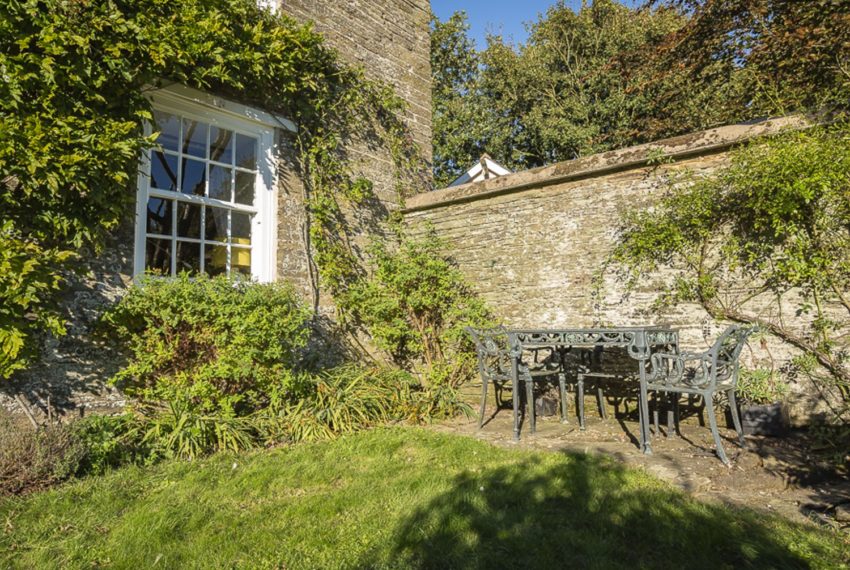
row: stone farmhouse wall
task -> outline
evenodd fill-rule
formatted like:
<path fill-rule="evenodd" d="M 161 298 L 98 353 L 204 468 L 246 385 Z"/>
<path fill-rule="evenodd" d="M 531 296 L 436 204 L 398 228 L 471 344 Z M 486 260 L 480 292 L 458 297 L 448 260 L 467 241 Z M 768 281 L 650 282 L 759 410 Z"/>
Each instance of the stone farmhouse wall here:
<path fill-rule="evenodd" d="M 104 308 L 117 300 L 132 283 L 135 207 L 127 211 L 126 223 L 113 236 L 102 255 L 89 257 L 85 275 L 71 277 L 64 291 L 64 304 L 68 317 L 68 334 L 60 339 L 46 338 L 41 361 L 0 388 L 0 406 L 15 413 L 23 412 L 15 395 L 22 396 L 36 415 L 43 417 L 48 408 L 65 417 L 87 413 L 118 411 L 126 404 L 125 397 L 105 382 L 118 370 L 121 358 L 93 340 L 92 330 Z M 426 163 L 430 162 L 431 148 L 429 29 L 429 0 L 281 0 L 278 8 L 302 22 L 314 22 L 316 28 L 347 62 L 364 68 L 368 77 L 388 82 L 408 104 L 406 121 Z M 278 253 L 277 279 L 290 280 L 307 300 L 317 295 L 315 274 L 309 260 L 302 177 L 292 139 L 283 130 L 277 133 L 279 169 Z M 367 138 L 351 142 L 348 151 L 356 173 L 374 181 L 376 215 L 397 207 L 394 172 L 388 155 Z M 374 223 L 374 219 L 351 219 L 355 234 Z M 324 296 L 314 300 L 327 312 L 332 312 L 331 301 Z"/>
<path fill-rule="evenodd" d="M 558 327 L 604 325 L 671 324 L 681 330 L 681 346 L 694 350 L 707 348 L 726 324 L 715 322 L 698 306 L 682 306 L 660 315 L 650 309 L 666 276 L 660 274 L 656 283 L 645 283 L 626 297 L 623 286 L 612 271 L 605 272 L 603 286 L 598 290 L 593 283 L 614 247 L 618 222 L 623 211 L 650 207 L 665 190 L 665 181 L 672 172 L 688 169 L 698 175 L 706 175 L 727 164 L 731 147 L 752 138 L 804 125 L 802 118 L 785 118 L 752 124 L 729 126 L 592 156 L 421 195 L 408 200 L 405 215 L 406 224 L 416 233 L 433 228 L 446 242 L 452 256 L 469 281 L 508 327 Z M 802 383 L 793 386 L 790 410 L 793 421 L 801 422 L 814 411 L 815 399 L 809 396 L 812 387 Z M 793 354 L 787 346 L 771 342 L 766 350 L 755 345 L 744 357 L 764 365 L 771 357 L 778 368 Z M 663 165 L 648 165 L 647 161 L 663 154 Z"/>
<path fill-rule="evenodd" d="M 280 9 L 300 21 L 312 21 L 315 27 L 349 64 L 362 67 L 368 77 L 389 83 L 408 106 L 406 120 L 412 137 L 421 152 L 424 171 L 430 173 L 431 145 L 430 37 L 429 32 L 430 4 L 429 0 L 348 0 L 341 2 L 326 0 L 280 0 Z M 305 198 L 304 189 L 295 163 L 285 165 L 281 176 L 278 239 L 278 277 L 294 283 L 299 291 L 325 314 L 333 314 L 333 302 L 319 287 L 316 270 L 308 256 L 307 225 L 303 205 Z M 399 206 L 394 168 L 389 153 L 378 147 L 368 137 L 350 141 L 347 151 L 355 176 L 361 176 L 373 182 L 375 198 L 369 209 L 371 215 L 349 213 L 347 219 L 352 235 L 365 235 L 379 229 L 375 222 Z M 355 242 L 355 248 L 361 248 L 366 244 Z"/>

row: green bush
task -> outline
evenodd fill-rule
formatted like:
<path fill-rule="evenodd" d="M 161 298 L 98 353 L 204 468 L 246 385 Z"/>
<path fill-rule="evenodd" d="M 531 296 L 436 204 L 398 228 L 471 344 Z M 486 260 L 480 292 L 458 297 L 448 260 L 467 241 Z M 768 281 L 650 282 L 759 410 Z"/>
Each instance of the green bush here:
<path fill-rule="evenodd" d="M 741 400 L 754 404 L 769 404 L 783 399 L 788 394 L 788 386 L 782 379 L 776 371 L 766 368 L 757 368 L 753 369 L 744 368 L 740 369 L 740 376 L 736 391 Z"/>
<path fill-rule="evenodd" d="M 474 293 L 450 258 L 444 253 L 448 247 L 430 230 L 421 237 L 412 237 L 402 234 L 397 245 L 382 239 L 375 241 L 370 250 L 373 266 L 371 274 L 353 284 L 339 302 L 369 333 L 379 348 L 386 352 L 395 365 L 413 372 L 428 386 L 437 385 L 456 387 L 472 376 L 475 369 L 475 353 L 471 340 L 464 330 L 465 326 L 490 326 L 492 322 L 486 306 Z"/>
<path fill-rule="evenodd" d="M 144 464 L 150 461 L 151 449 L 142 442 L 142 425 L 133 413 L 125 413 L 120 415 L 91 415 L 76 421 L 72 425 L 75 434 L 85 449 L 85 454 L 81 462 L 78 475 L 101 475 L 110 469 L 130 464 Z"/>
<path fill-rule="evenodd" d="M 35 429 L 15 425 L 5 416 L 0 419 L 0 494 L 4 495 L 28 493 L 49 487 L 66 480 L 77 473 L 85 456 L 85 448 L 71 427 L 65 424 L 53 424 Z"/>
<path fill-rule="evenodd" d="M 130 352 L 129 364 L 113 379 L 130 395 L 146 403 L 186 401 L 198 413 L 228 416 L 245 415 L 268 403 L 270 393 L 295 365 L 310 335 L 308 324 L 309 312 L 297 297 L 291 286 L 284 284 L 262 284 L 234 280 L 221 276 L 211 278 L 204 276 L 190 277 L 184 274 L 174 279 L 149 278 L 134 288 L 103 316 L 104 332 L 126 345 Z"/>

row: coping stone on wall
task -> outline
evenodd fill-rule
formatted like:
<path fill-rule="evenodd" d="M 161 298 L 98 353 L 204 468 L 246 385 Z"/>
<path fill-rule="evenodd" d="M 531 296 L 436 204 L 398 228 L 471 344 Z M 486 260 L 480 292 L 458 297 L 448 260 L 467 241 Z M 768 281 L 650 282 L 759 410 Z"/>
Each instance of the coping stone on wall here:
<path fill-rule="evenodd" d="M 653 142 L 596 154 L 485 180 L 416 195 L 407 200 L 403 213 L 409 213 L 443 207 L 457 203 L 468 202 L 583 178 L 588 178 L 616 171 L 644 167 L 654 158 L 659 156 L 673 160 L 701 155 L 718 153 L 756 137 L 775 134 L 783 131 L 807 128 L 815 124 L 802 115 L 792 115 L 725 126 L 660 140 Z"/>

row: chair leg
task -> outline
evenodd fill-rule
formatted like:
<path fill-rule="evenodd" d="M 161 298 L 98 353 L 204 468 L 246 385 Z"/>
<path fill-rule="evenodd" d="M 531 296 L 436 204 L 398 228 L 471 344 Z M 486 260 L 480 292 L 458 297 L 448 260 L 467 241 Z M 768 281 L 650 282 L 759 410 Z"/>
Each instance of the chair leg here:
<path fill-rule="evenodd" d="M 654 430 L 652 435 L 656 438 L 659 434 L 659 407 L 660 397 L 658 392 L 653 392 L 652 402 L 653 408 L 653 422 Z"/>
<path fill-rule="evenodd" d="M 601 387 L 597 387 L 597 401 L 600 412 L 602 419 L 608 419 L 607 411 L 606 409 L 603 390 Z"/>
<path fill-rule="evenodd" d="M 744 447 L 745 443 L 744 437 L 735 395 L 734 390 L 728 390 L 727 394 L 734 426 L 738 437 L 739 446 Z"/>
<path fill-rule="evenodd" d="M 535 405 L 533 391 L 533 382 L 527 379 L 526 384 L 526 390 L 527 406 L 528 414 L 530 421 L 530 431 L 533 435 L 536 431 Z"/>
<path fill-rule="evenodd" d="M 585 430 L 584 396 L 584 375 L 578 375 L 577 386 L 577 403 L 579 419 L 580 428 L 581 432 Z"/>
<path fill-rule="evenodd" d="M 568 423 L 567 414 L 566 383 L 565 374 L 562 373 L 558 375 L 561 405 L 561 422 L 565 424 Z"/>
<path fill-rule="evenodd" d="M 705 404 L 706 413 L 708 417 L 712 433 L 716 446 L 716 450 L 717 454 L 723 463 L 728 466 L 730 462 L 726 455 L 719 435 L 713 402 L 713 397 L 709 394 L 704 394 L 703 397 Z"/>
<path fill-rule="evenodd" d="M 674 409 L 677 403 L 678 398 L 678 394 L 674 392 L 668 392 L 666 406 L 667 410 L 667 434 L 668 436 L 675 433 L 675 428 Z"/>
<path fill-rule="evenodd" d="M 486 406 L 486 402 L 488 382 L 485 379 L 482 384 L 482 392 L 480 409 L 479 418 L 479 429 L 483 427 L 484 417 Z"/>

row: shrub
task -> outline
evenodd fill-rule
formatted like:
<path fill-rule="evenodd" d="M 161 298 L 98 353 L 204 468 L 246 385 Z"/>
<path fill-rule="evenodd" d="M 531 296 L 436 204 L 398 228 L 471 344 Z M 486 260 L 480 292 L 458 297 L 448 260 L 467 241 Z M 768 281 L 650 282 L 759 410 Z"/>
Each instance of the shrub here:
<path fill-rule="evenodd" d="M 252 419 L 203 413 L 187 401 L 169 401 L 163 408 L 152 410 L 153 413 L 144 419 L 144 434 L 142 442 L 150 448 L 150 459 L 165 457 L 191 460 L 211 453 L 225 451 L 241 451 L 257 446 L 258 434 Z"/>
<path fill-rule="evenodd" d="M 6 495 L 27 493 L 46 488 L 66 480 L 77 472 L 85 455 L 85 448 L 70 426 L 63 424 L 48 425 L 37 429 L 23 428 L 14 425 L 5 417 L 0 420 L 0 494 Z"/>
<path fill-rule="evenodd" d="M 788 391 L 788 387 L 774 370 L 766 368 L 757 368 L 753 369 L 744 368 L 740 369 L 740 378 L 737 387 L 737 393 L 742 400 L 753 404 L 769 404 L 783 399 Z"/>
<path fill-rule="evenodd" d="M 119 415 L 110 416 L 104 415 L 90 415 L 73 423 L 73 430 L 85 449 L 85 453 L 78 471 L 78 475 L 101 475 L 110 469 L 130 464 L 143 464 L 149 461 L 151 450 L 142 441 L 141 424 L 132 412 Z"/>
<path fill-rule="evenodd" d="M 368 331 L 379 348 L 386 352 L 394 364 L 416 373 L 428 385 L 435 384 L 456 387 L 471 376 L 475 367 L 474 347 L 464 330 L 465 326 L 487 326 L 492 325 L 488 309 L 473 292 L 450 258 L 444 253 L 448 247 L 430 229 L 425 235 L 418 238 L 401 234 L 399 244 L 394 246 L 384 240 L 375 241 L 370 250 L 374 267 L 370 275 L 354 284 L 340 302 Z"/>
<path fill-rule="evenodd" d="M 296 296 L 292 287 L 284 284 L 261 284 L 218 277 L 192 276 L 184 274 L 174 279 L 149 278 L 133 289 L 103 317 L 105 331 L 128 346 L 131 354 L 129 362 L 114 379 L 128 394 L 148 403 L 184 401 L 200 414 L 245 415 L 267 402 L 269 390 L 297 363 L 299 353 L 309 338 L 308 311 Z"/>

